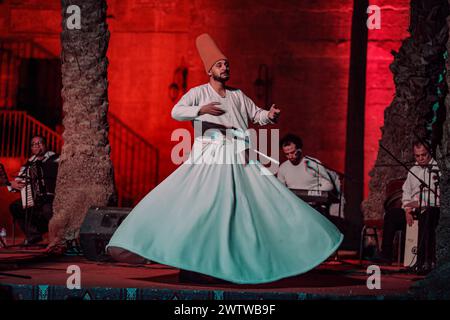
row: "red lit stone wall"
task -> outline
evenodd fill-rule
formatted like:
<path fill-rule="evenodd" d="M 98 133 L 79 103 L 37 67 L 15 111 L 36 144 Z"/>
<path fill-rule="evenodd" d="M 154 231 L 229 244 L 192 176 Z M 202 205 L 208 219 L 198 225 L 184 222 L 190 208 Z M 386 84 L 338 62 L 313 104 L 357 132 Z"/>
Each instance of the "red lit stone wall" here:
<path fill-rule="evenodd" d="M 395 90 L 392 74 L 389 69 L 389 65 L 393 62 L 392 50 L 398 51 L 401 44 L 401 40 L 409 36 L 407 31 L 409 24 L 409 0 L 398 0 L 394 1 L 382 0 L 372 0 L 371 4 L 378 5 L 381 9 L 381 30 L 369 30 L 366 87 L 366 100 L 365 141 L 365 198 L 367 195 L 369 178 L 368 174 L 375 162 L 377 156 L 379 139 L 381 139 L 381 131 L 380 129 L 383 125 L 385 108 L 391 103 Z"/>
<path fill-rule="evenodd" d="M 256 99 L 256 89 L 253 83 L 257 79 L 259 65 L 267 64 L 272 81 L 271 101 L 277 104 L 284 112 L 279 124 L 282 134 L 293 131 L 304 138 L 306 152 L 341 170 L 343 170 L 345 137 L 349 44 L 352 1 L 239 1 L 235 0 L 222 2 L 212 1 L 122 1 L 109 1 L 111 18 L 109 22 L 112 34 L 109 53 L 110 61 L 110 96 L 111 110 L 127 123 L 139 129 L 145 137 L 158 146 L 161 152 L 161 177 L 167 176 L 175 167 L 170 161 L 170 150 L 175 143 L 170 141 L 170 133 L 179 126 L 189 128 L 191 124 L 176 122 L 169 117 L 173 103 L 169 98 L 168 86 L 173 80 L 173 73 L 177 67 L 184 65 L 189 68 L 188 87 L 204 83 L 207 79 L 194 45 L 195 37 L 204 32 L 210 33 L 230 60 L 231 66 L 231 85 L 241 88 L 260 105 L 265 101 Z"/>
<path fill-rule="evenodd" d="M 160 181 L 177 167 L 170 162 L 170 150 L 177 143 L 169 141 L 172 130 L 181 127 L 190 128 L 190 124 L 177 122 L 169 117 L 173 103 L 169 97 L 169 85 L 173 82 L 174 72 L 180 65 L 188 68 L 188 88 L 204 83 L 207 79 L 194 45 L 195 37 L 204 32 L 210 33 L 231 62 L 231 85 L 241 88 L 262 107 L 265 101 L 256 98 L 255 82 L 260 64 L 268 65 L 272 85 L 270 102 L 276 103 L 283 111 L 279 124 L 282 135 L 290 131 L 301 135 L 305 144 L 305 152 L 340 170 L 344 170 L 348 75 L 352 0 L 329 0 L 269 1 L 231 0 L 223 1 L 201 0 L 109 0 L 109 22 L 111 34 L 108 56 L 110 60 L 109 75 L 109 89 L 110 111 L 160 149 Z M 382 8 L 382 30 L 369 31 L 368 70 L 367 84 L 365 172 L 369 171 L 376 155 L 384 108 L 389 105 L 394 91 L 392 77 L 388 67 L 392 59 L 390 50 L 398 49 L 401 39 L 407 35 L 409 0 L 388 1 L 374 0 L 372 4 L 379 4 Z M 60 50 L 60 2 L 56 0 L 4 0 L 0 5 L 0 39 L 26 39 L 58 57 Z"/>

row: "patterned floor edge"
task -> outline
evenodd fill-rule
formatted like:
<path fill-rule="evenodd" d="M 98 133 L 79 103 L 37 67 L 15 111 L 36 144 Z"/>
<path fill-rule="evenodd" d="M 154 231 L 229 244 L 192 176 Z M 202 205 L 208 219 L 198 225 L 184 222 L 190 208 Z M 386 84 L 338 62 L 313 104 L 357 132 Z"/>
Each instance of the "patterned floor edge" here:
<path fill-rule="evenodd" d="M 293 293 L 291 292 L 256 292 L 212 290 L 183 290 L 152 288 L 116 288 L 96 287 L 76 289 L 69 289 L 65 286 L 49 285 L 0 284 L 0 301 L 2 294 L 6 299 L 21 300 L 50 301 L 57 300 L 126 300 L 130 301 L 149 300 L 255 300 L 364 300 L 409 300 L 408 294 L 368 295 L 342 295 L 316 294 L 300 292 Z"/>

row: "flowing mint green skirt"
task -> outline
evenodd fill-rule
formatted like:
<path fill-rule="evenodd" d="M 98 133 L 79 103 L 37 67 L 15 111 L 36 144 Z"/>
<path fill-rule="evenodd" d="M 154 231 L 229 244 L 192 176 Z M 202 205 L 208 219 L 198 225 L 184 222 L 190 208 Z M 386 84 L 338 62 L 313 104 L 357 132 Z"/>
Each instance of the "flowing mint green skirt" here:
<path fill-rule="evenodd" d="M 152 261 L 182 269 L 197 272 L 236 283 L 247 284 L 265 283 L 307 272 L 320 264 L 336 251 L 344 237 L 331 222 L 296 196 L 258 162 L 246 165 L 226 162 L 238 154 L 235 140 L 215 139 L 203 141 L 197 137 L 190 158 L 146 196 L 131 212 L 115 232 L 108 245 L 108 250 L 118 257 L 118 252 L 129 252 Z M 236 151 L 230 152 L 230 145 Z"/>

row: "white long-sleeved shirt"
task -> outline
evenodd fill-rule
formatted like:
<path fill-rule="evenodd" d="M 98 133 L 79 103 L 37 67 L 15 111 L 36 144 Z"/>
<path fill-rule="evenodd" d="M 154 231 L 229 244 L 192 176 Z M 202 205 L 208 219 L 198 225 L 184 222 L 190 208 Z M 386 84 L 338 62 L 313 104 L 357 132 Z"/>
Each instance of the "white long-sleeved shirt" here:
<path fill-rule="evenodd" d="M 298 165 L 294 165 L 288 160 L 281 164 L 277 174 L 278 179 L 290 189 L 319 190 L 322 191 L 330 191 L 334 189 L 334 186 L 329 175 L 327 170 L 321 165 L 304 157 L 303 158 Z M 320 162 L 316 159 L 309 157 L 314 160 Z"/>
<path fill-rule="evenodd" d="M 430 206 L 439 206 L 439 197 L 438 199 L 440 193 L 439 188 L 436 188 L 435 183 L 437 180 L 437 174 L 441 175 L 440 173 L 430 172 L 430 169 L 434 170 L 438 170 L 437 162 L 433 158 L 429 163 L 433 168 L 419 166 L 417 162 L 415 164 L 410 170 L 427 184 L 430 184 L 430 173 L 431 175 L 431 182 L 430 186 L 432 190 L 436 192 L 438 196 L 435 202 L 435 196 L 433 192 L 430 192 Z M 402 206 L 403 208 L 407 207 L 407 204 L 416 200 L 419 204 L 420 192 L 420 181 L 416 178 L 410 173 L 408 173 L 407 178 L 404 183 L 402 188 L 403 192 L 402 195 Z M 429 195 L 428 187 L 424 187 L 422 194 L 422 207 L 428 205 L 428 193 Z"/>
<path fill-rule="evenodd" d="M 244 94 L 241 90 L 228 88 L 227 87 L 225 97 L 221 97 L 213 88 L 209 83 L 190 89 L 179 101 L 173 108 L 171 114 L 174 119 L 181 121 L 196 120 L 205 121 L 222 125 L 228 127 L 238 128 L 244 130 L 248 130 L 248 118 L 254 123 L 262 125 L 272 123 L 268 117 L 269 111 L 257 107 L 253 101 Z M 209 114 L 197 115 L 201 107 L 212 102 L 220 102 L 218 106 L 227 112 L 219 116 L 214 116 Z"/>
<path fill-rule="evenodd" d="M 20 178 L 20 176 L 22 176 L 27 173 L 25 171 L 27 167 L 26 165 L 22 165 L 17 175 L 18 177 L 17 177 L 13 180 L 18 181 L 20 181 L 24 178 Z M 47 151 L 44 155 L 42 161 L 43 162 L 49 161 L 48 160 L 49 158 L 55 155 L 56 154 L 52 151 Z M 31 163 L 37 161 L 37 157 L 35 154 L 28 159 L 28 163 Z M 11 192 L 16 192 L 19 190 L 14 189 L 10 186 L 7 186 L 8 191 Z M 58 158 L 53 161 L 58 162 L 59 162 L 59 156 Z"/>

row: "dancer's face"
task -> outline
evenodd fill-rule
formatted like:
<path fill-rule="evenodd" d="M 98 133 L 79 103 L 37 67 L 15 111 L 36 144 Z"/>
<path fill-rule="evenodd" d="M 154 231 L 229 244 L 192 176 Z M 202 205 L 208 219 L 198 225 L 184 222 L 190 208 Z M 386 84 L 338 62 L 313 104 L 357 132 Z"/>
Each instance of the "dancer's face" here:
<path fill-rule="evenodd" d="M 293 164 L 296 165 L 299 163 L 300 163 L 301 157 L 302 154 L 301 149 L 297 148 L 295 144 L 293 143 L 291 143 L 282 147 L 284 154 L 289 161 Z"/>
<path fill-rule="evenodd" d="M 421 166 L 427 165 L 431 160 L 431 156 L 427 149 L 422 145 L 418 146 L 414 146 L 414 156 L 418 164 Z"/>
<path fill-rule="evenodd" d="M 209 72 L 209 74 L 214 80 L 225 83 L 225 82 L 229 80 L 230 76 L 230 69 L 229 64 L 227 60 L 222 59 L 222 60 L 217 61 L 213 66 Z"/>

